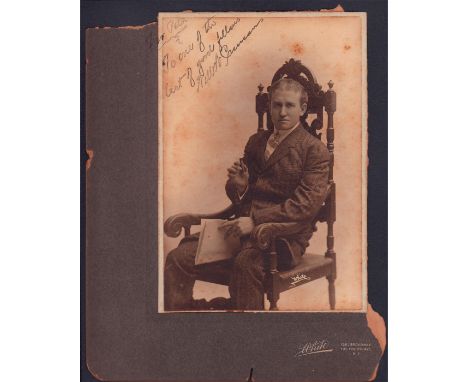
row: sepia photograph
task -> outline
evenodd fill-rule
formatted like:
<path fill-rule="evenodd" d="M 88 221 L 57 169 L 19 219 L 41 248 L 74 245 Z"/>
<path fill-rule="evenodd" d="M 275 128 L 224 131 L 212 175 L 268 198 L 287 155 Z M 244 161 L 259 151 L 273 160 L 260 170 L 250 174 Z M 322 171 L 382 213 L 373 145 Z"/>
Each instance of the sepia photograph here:
<path fill-rule="evenodd" d="M 365 13 L 321 12 L 185 13 L 160 13 L 158 17 L 158 170 L 159 258 L 158 312 L 210 311 L 215 312 L 364 312 L 367 308 L 367 88 L 366 17 Z"/>

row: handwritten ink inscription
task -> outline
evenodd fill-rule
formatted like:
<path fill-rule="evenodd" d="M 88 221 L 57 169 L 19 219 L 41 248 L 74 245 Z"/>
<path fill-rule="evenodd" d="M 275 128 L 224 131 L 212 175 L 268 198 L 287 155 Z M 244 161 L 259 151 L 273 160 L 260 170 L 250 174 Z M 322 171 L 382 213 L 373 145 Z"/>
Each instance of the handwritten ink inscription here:
<path fill-rule="evenodd" d="M 163 46 L 173 41 L 179 44 L 183 43 L 182 42 L 180 36 L 187 27 L 187 18 L 177 18 L 179 19 L 170 20 L 166 23 L 165 32 L 159 35 L 159 36 L 155 33 L 151 33 L 146 39 L 146 43 L 149 50 L 156 45 L 158 48 L 158 50 L 161 50 Z"/>
<path fill-rule="evenodd" d="M 166 24 L 164 32 L 157 40 L 159 50 L 163 48 L 162 60 L 164 92 L 167 99 L 185 88 L 193 88 L 197 92 L 209 85 L 212 79 L 224 68 L 229 67 L 229 61 L 242 46 L 253 34 L 263 21 L 263 17 L 255 20 L 238 18 L 226 23 L 224 18 L 217 19 L 215 15 L 205 19 L 202 27 L 194 32 L 189 27 L 189 19 L 169 20 Z"/>

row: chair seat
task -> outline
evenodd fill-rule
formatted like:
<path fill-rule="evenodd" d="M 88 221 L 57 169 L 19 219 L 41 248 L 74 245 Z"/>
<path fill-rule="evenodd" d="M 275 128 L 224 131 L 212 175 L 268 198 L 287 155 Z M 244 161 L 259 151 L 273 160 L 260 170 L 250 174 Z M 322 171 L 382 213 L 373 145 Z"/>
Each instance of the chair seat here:
<path fill-rule="evenodd" d="M 285 271 L 281 271 L 277 273 L 281 291 L 288 290 L 325 276 L 331 273 L 333 265 L 333 261 L 323 255 L 310 254 L 306 253 L 303 257 L 301 263 L 292 269 Z M 208 282 L 224 285 L 229 285 L 230 273 L 230 269 L 227 264 L 221 265 L 221 264 L 210 269 L 206 273 L 202 271 L 197 280 Z"/>

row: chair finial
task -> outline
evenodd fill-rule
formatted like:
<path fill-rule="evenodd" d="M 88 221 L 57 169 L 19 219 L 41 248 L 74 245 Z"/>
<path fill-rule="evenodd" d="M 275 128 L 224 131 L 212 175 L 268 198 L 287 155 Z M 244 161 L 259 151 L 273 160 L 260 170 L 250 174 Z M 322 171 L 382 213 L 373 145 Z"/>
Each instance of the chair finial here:
<path fill-rule="evenodd" d="M 329 88 L 332 89 L 334 85 L 333 81 L 331 79 L 328 83 Z"/>
<path fill-rule="evenodd" d="M 261 83 L 257 86 L 258 88 L 260 93 L 262 93 L 262 92 L 264 88 L 263 84 Z"/>

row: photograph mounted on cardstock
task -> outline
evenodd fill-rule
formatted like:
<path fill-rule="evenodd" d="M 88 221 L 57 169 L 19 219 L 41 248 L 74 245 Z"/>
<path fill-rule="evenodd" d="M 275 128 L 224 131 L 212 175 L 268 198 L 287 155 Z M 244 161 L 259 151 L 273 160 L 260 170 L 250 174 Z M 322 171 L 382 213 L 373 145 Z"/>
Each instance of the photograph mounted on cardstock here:
<path fill-rule="evenodd" d="M 158 312 L 222 311 L 237 312 L 367 312 L 367 84 L 366 13 L 327 12 L 185 13 L 160 13 L 158 17 L 158 171 L 159 242 L 158 259 Z"/>
<path fill-rule="evenodd" d="M 385 378 L 386 231 L 379 221 L 386 219 L 386 162 L 381 160 L 386 148 L 386 52 L 384 42 L 386 8 L 377 4 L 353 6 L 358 12 L 331 11 L 257 12 L 228 12 L 224 3 L 209 13 L 200 13 L 201 6 L 190 11 L 165 13 L 155 3 L 87 2 L 84 8 L 83 101 L 83 151 L 88 154 L 82 165 L 85 218 L 82 291 L 83 302 L 82 369 L 86 380 L 171 381 L 235 381 L 250 378 L 259 381 L 360 381 L 372 379 L 382 358 L 379 374 Z M 368 161 L 368 114 L 370 140 Z M 176 10 L 173 4 L 163 9 Z"/>

